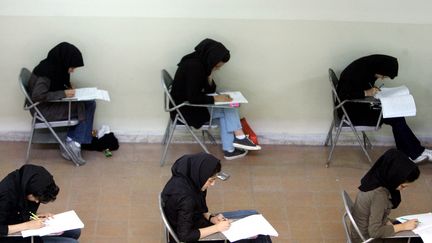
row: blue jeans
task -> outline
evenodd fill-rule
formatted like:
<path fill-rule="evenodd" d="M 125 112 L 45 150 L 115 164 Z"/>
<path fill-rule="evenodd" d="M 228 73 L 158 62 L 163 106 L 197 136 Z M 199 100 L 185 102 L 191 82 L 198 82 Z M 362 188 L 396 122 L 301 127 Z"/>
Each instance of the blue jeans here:
<path fill-rule="evenodd" d="M 213 112 L 212 117 L 219 126 L 220 128 L 220 134 L 222 143 L 222 147 L 224 151 L 230 151 L 234 150 L 233 142 L 234 140 L 234 131 L 242 129 L 238 109 L 234 108 L 213 108 Z M 212 108 L 209 108 L 210 113 Z"/>
<path fill-rule="evenodd" d="M 251 215 L 258 214 L 260 214 L 255 210 L 240 210 L 236 211 L 222 212 L 222 216 L 223 214 L 225 218 L 232 219 L 237 219 L 246 217 Z M 242 243 L 270 243 L 272 242 L 270 237 L 267 235 L 258 235 L 258 237 L 254 239 L 246 239 L 237 241 L 235 242 Z"/>
<path fill-rule="evenodd" d="M 74 229 L 76 230 L 71 230 L 63 232 L 63 234 L 54 236 L 43 236 L 42 239 L 44 243 L 78 243 L 78 238 L 79 238 L 81 233 L 81 229 Z"/>
<path fill-rule="evenodd" d="M 69 128 L 67 135 L 68 137 L 77 142 L 81 144 L 90 144 L 92 140 L 92 135 L 93 123 L 96 106 L 96 102 L 94 100 L 90 101 L 81 101 L 84 103 L 85 107 L 85 120 L 79 122 L 78 125 Z"/>

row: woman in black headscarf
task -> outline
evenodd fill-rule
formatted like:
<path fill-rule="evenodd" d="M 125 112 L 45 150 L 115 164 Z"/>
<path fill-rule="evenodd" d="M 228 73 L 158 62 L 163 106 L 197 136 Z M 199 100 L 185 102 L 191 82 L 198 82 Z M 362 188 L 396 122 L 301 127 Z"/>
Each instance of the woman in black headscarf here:
<path fill-rule="evenodd" d="M 396 58 L 387 55 L 373 54 L 375 55 L 366 56 L 356 60 L 346 67 L 341 74 L 337 89 L 338 95 L 342 101 L 348 99 L 359 99 L 367 97 L 372 97 L 380 91 L 375 85 L 375 80 L 389 78 L 394 79 L 398 74 L 398 62 Z M 427 159 L 432 161 L 432 150 L 425 149 L 409 127 L 404 117 L 398 117 L 394 118 L 384 118 L 380 121 L 393 127 L 392 129 L 397 149 L 403 152 L 416 163 Z M 376 125 L 382 109 L 366 103 L 345 103 L 344 106 L 353 125 Z M 342 116 L 342 111 L 339 109 L 339 116 Z"/>
<path fill-rule="evenodd" d="M 224 213 L 216 215 L 210 214 L 206 202 L 207 189 L 215 184 L 217 178 L 217 174 L 221 171 L 221 162 L 211 154 L 203 153 L 198 154 L 184 155 L 176 161 L 172 167 L 172 176 L 165 186 L 161 194 L 163 207 L 165 213 L 169 222 L 181 242 L 198 242 L 198 240 L 212 234 L 223 231 L 228 229 L 231 222 L 224 217 Z M 256 239 L 238 241 L 241 242 L 271 243 L 270 237 L 259 235 Z M 255 211 L 242 211 L 232 212 L 228 213 L 234 217 L 242 215 L 242 217 L 258 213 Z"/>
<path fill-rule="evenodd" d="M 418 220 L 410 220 L 403 223 L 396 223 L 392 220 L 388 218 L 391 210 L 397 208 L 401 201 L 401 196 L 400 191 L 407 187 L 411 183 L 418 179 L 420 172 L 416 164 L 409 159 L 404 153 L 395 149 L 390 149 L 380 157 L 372 167 L 361 180 L 360 190 L 357 196 L 352 212 L 354 219 L 363 235 L 367 238 L 379 238 L 392 236 L 396 233 L 401 231 L 414 229 L 418 225 Z M 359 238 L 353 229 L 353 238 L 360 242 Z"/>
<path fill-rule="evenodd" d="M 35 102 L 44 102 L 37 106 L 48 121 L 62 120 L 68 120 L 69 107 L 67 103 L 51 102 L 45 102 L 52 100 L 58 100 L 67 97 L 73 97 L 76 93 L 70 81 L 70 75 L 76 68 L 84 66 L 82 55 L 78 48 L 71 44 L 66 42 L 62 42 L 49 51 L 47 58 L 43 60 L 34 68 L 33 73 L 29 81 L 29 91 L 31 98 Z M 72 118 L 78 118 L 79 124 L 69 129 L 65 145 L 77 156 L 79 165 L 85 164 L 86 161 L 81 157 L 81 144 L 87 144 L 91 143 L 92 137 L 93 121 L 96 105 L 95 101 L 72 102 L 71 112 Z M 70 160 L 69 157 L 60 145 L 61 154 L 65 159 Z"/>
<path fill-rule="evenodd" d="M 177 105 L 186 101 L 192 104 L 213 104 L 219 101 L 231 101 L 230 97 L 226 95 L 207 96 L 207 94 L 216 92 L 216 85 L 212 77 L 212 73 L 222 67 L 230 58 L 229 50 L 221 43 L 211 39 L 205 39 L 196 46 L 194 52 L 183 57 L 178 65 L 171 91 L 171 95 Z M 213 108 L 213 112 L 212 117 L 219 122 L 223 150 L 225 159 L 234 159 L 242 157 L 246 155 L 248 150 L 261 150 L 260 146 L 255 144 L 244 135 L 240 121 L 238 110 L 233 108 Z M 188 124 L 198 129 L 207 122 L 209 122 L 210 117 L 209 110 L 205 107 L 198 107 L 184 106 L 179 109 L 188 123 Z M 171 112 L 171 118 L 174 119 L 176 115 L 176 111 Z"/>
<path fill-rule="evenodd" d="M 7 235 L 30 229 L 37 229 L 43 227 L 46 218 L 53 215 L 49 213 L 37 213 L 40 203 L 47 203 L 52 202 L 56 199 L 59 189 L 52 176 L 44 167 L 28 164 L 10 173 L 0 182 L 0 242 L 30 242 L 29 238 L 14 237 L 2 238 L 1 237 Z M 80 229 L 63 232 L 61 235 L 53 236 L 45 236 L 37 239 L 37 242 L 52 243 L 58 242 L 71 243 L 76 243 L 80 235 Z M 31 219 L 32 214 L 37 215 L 39 219 Z"/>

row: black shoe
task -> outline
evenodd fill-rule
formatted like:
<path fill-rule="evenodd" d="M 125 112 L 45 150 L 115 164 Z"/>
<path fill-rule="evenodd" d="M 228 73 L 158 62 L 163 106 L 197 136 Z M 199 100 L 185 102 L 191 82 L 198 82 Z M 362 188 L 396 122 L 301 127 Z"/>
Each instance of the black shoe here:
<path fill-rule="evenodd" d="M 235 137 L 233 142 L 233 146 L 236 148 L 242 149 L 245 150 L 261 150 L 261 148 L 260 146 L 255 144 L 247 137 L 246 137 L 243 139 L 239 139 Z"/>
<path fill-rule="evenodd" d="M 235 160 L 233 159 L 241 158 L 247 155 L 248 151 L 244 150 L 237 149 L 235 148 L 233 152 L 224 151 L 224 158 L 227 160 Z"/>

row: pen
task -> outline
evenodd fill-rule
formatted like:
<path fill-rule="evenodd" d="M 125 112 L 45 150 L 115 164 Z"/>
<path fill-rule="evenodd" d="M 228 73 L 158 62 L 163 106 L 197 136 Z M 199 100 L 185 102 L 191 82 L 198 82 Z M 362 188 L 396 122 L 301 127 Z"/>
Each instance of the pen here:
<path fill-rule="evenodd" d="M 411 219 L 402 218 L 398 218 L 406 221 L 409 221 Z M 417 220 L 418 223 L 422 223 L 421 222 Z"/>
<path fill-rule="evenodd" d="M 378 88 L 382 88 L 384 85 L 385 84 L 381 84 Z"/>
<path fill-rule="evenodd" d="M 29 217 L 34 220 L 36 220 L 40 218 L 35 214 L 30 211 L 29 212 L 31 216 Z"/>

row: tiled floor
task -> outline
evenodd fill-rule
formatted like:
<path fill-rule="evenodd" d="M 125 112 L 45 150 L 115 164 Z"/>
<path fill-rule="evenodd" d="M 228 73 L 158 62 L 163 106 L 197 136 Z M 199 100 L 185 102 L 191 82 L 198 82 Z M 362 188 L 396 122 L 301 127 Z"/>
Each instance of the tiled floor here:
<path fill-rule="evenodd" d="M 264 145 L 262 151 L 251 153 L 243 159 L 228 161 L 222 160 L 223 169 L 232 175 L 228 181 L 218 183 L 209 190 L 208 201 L 210 210 L 214 212 L 241 209 L 258 209 L 274 226 L 280 235 L 273 242 L 303 243 L 308 242 L 344 242 L 345 238 L 341 222 L 342 210 L 340 190 L 347 190 L 354 198 L 362 174 L 371 166 L 358 147 L 337 147 L 330 168 L 324 166 L 328 150 L 324 147 L 302 146 L 274 146 Z M 76 167 L 61 158 L 56 148 L 51 146 L 37 146 L 33 151 L 32 163 L 45 166 L 54 176 L 61 189 L 57 202 L 41 206 L 40 211 L 56 213 L 74 208 L 86 225 L 79 242 L 86 243 L 133 243 L 137 242 L 160 243 L 162 228 L 157 205 L 157 196 L 170 176 L 170 167 L 175 159 L 186 153 L 200 152 L 199 146 L 195 144 L 176 144 L 172 146 L 165 167 L 158 167 L 162 147 L 158 144 L 121 144 L 120 150 L 114 152 L 112 158 L 106 158 L 100 152 L 83 152 L 88 162 L 85 166 Z M 420 164 L 421 177 L 412 187 L 403 192 L 401 206 L 393 211 L 393 215 L 428 212 L 432 210 L 432 163 Z M 21 166 L 23 161 L 26 147 L 26 143 L 0 142 L 0 177 Z M 373 159 L 377 159 L 388 147 L 375 147 L 371 153 Z M 209 148 L 217 157 L 222 158 L 222 153 L 216 145 Z"/>

